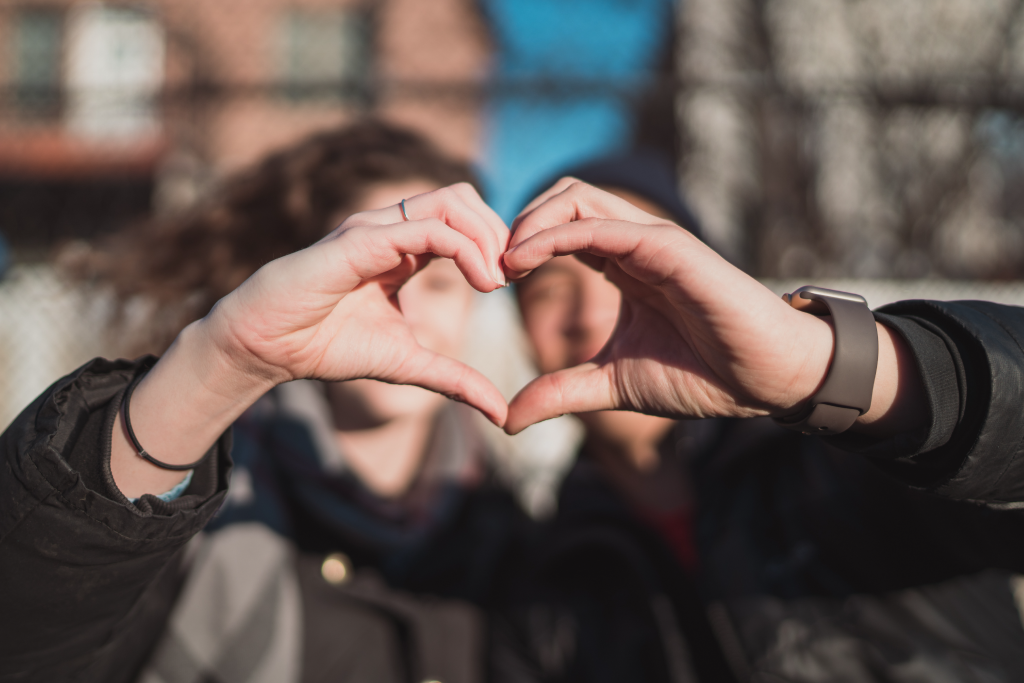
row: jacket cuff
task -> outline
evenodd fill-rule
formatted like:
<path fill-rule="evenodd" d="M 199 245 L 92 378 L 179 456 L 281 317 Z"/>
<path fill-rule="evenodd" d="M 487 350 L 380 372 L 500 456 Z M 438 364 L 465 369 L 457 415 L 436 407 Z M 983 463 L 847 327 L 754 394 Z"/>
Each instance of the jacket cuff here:
<path fill-rule="evenodd" d="M 909 485 L 931 491 L 950 498 L 980 502 L 992 506 L 1017 506 L 1024 498 L 1024 425 L 1019 416 L 1024 400 L 1024 316 L 1019 308 L 977 301 L 942 302 L 932 301 L 903 301 L 879 309 L 911 345 L 923 377 L 931 413 L 928 432 L 872 442 L 852 436 L 830 441 L 840 447 L 873 456 L 877 465 Z M 949 423 L 954 412 L 957 420 L 950 431 Z M 936 339 L 940 340 L 948 355 L 942 354 Z"/>
<path fill-rule="evenodd" d="M 98 459 L 94 458 L 86 465 L 92 467 L 101 466 L 102 489 L 109 498 L 123 504 L 131 505 L 145 514 L 170 515 L 177 510 L 196 510 L 219 491 L 219 443 L 213 446 L 199 465 L 191 471 L 192 475 L 186 487 L 175 496 L 146 494 L 134 500 L 125 497 L 114 481 L 110 466 L 112 433 L 116 417 L 119 411 L 128 385 L 141 374 L 148 372 L 158 359 L 152 356 L 146 356 L 133 362 L 132 370 L 127 382 L 117 393 L 106 407 L 102 434 L 103 446 Z M 82 448 L 89 450 L 93 445 L 85 441 L 74 449 L 75 455 Z M 230 443 L 225 453 L 230 453 Z M 75 462 L 82 459 L 75 457 Z"/>
<path fill-rule="evenodd" d="M 163 493 L 155 495 L 158 499 L 165 502 L 169 502 L 180 498 L 190 486 L 192 482 L 194 474 L 194 470 L 189 469 L 186 473 L 185 477 L 176 485 Z M 138 502 L 139 498 L 129 498 L 129 501 L 134 504 Z"/>
<path fill-rule="evenodd" d="M 148 357 L 132 362 L 95 359 L 56 383 L 14 421 L 3 438 L 16 441 L 8 452 L 8 463 L 21 497 L 65 508 L 79 516 L 83 516 L 121 537 L 146 543 L 159 539 L 187 539 L 200 531 L 215 513 L 225 495 L 230 468 L 230 432 L 226 432 L 212 448 L 208 456 L 196 470 L 192 481 L 182 496 L 168 503 L 152 495 L 145 495 L 133 504 L 117 489 L 110 472 L 111 434 L 122 396 L 130 381 L 153 365 L 155 358 Z"/>

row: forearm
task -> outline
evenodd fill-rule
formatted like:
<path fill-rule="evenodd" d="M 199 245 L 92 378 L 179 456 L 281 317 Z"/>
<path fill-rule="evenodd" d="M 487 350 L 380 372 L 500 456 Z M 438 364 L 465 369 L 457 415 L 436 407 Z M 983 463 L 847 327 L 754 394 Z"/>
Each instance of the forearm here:
<path fill-rule="evenodd" d="M 846 431 L 876 438 L 882 438 L 922 427 L 927 420 L 929 411 L 921 377 L 913 351 L 904 339 L 895 331 L 881 322 L 874 322 L 878 343 L 878 355 L 869 409 Z M 835 343 L 835 333 L 831 318 L 799 313 L 797 321 L 806 324 L 802 327 L 791 326 L 786 328 L 798 342 L 802 362 L 798 367 L 799 371 L 788 385 L 794 388 L 790 396 L 790 402 L 776 409 L 774 417 L 791 415 L 806 405 L 825 383 L 831 368 Z"/>
<path fill-rule="evenodd" d="M 185 328 L 165 354 L 138 385 L 131 398 L 130 411 L 132 426 L 138 440 L 154 458 L 171 465 L 184 465 L 199 460 L 240 415 L 273 385 L 272 381 L 242 367 L 212 337 L 209 321 L 201 319 Z M 138 456 L 124 428 L 123 413 L 119 412 L 113 428 L 110 467 L 115 484 L 127 498 L 137 498 L 145 494 L 159 494 L 172 488 L 184 478 L 183 472 L 159 468 Z"/>

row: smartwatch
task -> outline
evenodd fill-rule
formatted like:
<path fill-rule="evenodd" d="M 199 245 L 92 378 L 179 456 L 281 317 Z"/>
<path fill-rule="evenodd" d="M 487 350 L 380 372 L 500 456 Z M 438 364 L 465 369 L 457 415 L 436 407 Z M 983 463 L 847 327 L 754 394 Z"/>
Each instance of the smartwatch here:
<path fill-rule="evenodd" d="M 858 417 L 870 408 L 874 381 L 878 363 L 878 342 L 875 321 L 865 299 L 859 295 L 811 286 L 805 286 L 781 297 L 795 309 L 818 316 L 832 315 L 835 341 L 832 360 L 824 383 L 801 410 L 792 415 L 774 419 L 781 426 L 807 434 L 828 435 L 841 433 L 851 427 Z"/>

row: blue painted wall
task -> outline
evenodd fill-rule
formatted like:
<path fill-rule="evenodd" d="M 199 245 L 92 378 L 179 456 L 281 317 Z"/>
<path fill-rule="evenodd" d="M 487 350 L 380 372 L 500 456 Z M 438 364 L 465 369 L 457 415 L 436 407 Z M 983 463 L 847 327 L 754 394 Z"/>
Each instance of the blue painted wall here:
<path fill-rule="evenodd" d="M 487 113 L 485 152 L 482 168 L 491 205 L 509 222 L 542 182 L 571 164 L 625 148 L 629 144 L 632 128 L 629 103 L 612 93 L 592 91 L 565 96 L 531 91 L 527 84 L 541 82 L 605 83 L 620 88 L 639 87 L 654 71 L 671 37 L 674 3 L 670 0 L 479 0 L 496 40 L 495 82 L 513 86 L 507 90 L 499 87 Z"/>

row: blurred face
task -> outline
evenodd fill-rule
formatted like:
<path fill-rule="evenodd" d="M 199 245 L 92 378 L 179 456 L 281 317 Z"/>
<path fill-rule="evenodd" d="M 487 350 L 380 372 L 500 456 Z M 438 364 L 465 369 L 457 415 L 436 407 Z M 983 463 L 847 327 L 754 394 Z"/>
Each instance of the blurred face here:
<path fill-rule="evenodd" d="M 621 299 L 620 291 L 598 272 L 591 269 L 570 255 L 553 259 L 538 269 L 528 278 L 517 285 L 517 293 L 526 330 L 534 347 L 539 368 L 542 372 L 547 373 L 577 365 L 594 357 L 609 339 L 617 321 Z"/>
<path fill-rule="evenodd" d="M 546 373 L 577 365 L 593 358 L 610 338 L 617 322 L 621 300 L 621 292 L 599 272 L 593 270 L 571 256 L 555 257 L 517 285 L 516 290 L 525 327 L 535 351 L 539 369 Z M 670 420 L 628 412 L 598 412 L 580 416 L 593 436 L 624 444 L 637 438 L 659 441 L 671 426 Z M 631 193 L 611 188 L 603 188 L 623 198 L 649 213 L 671 220 L 659 207 Z"/>
<path fill-rule="evenodd" d="M 435 259 L 431 264 L 411 278 L 400 290 L 398 296 L 403 313 L 417 341 L 426 348 L 447 356 L 458 357 L 461 352 L 475 292 L 453 262 L 447 259 Z M 372 380 L 355 380 L 329 386 L 329 394 L 339 416 L 348 422 L 339 426 L 355 429 L 376 426 L 397 418 L 429 415 L 439 409 L 446 399 L 438 394 L 416 387 L 392 385 Z M 370 188 L 356 207 L 353 213 L 395 205 L 403 199 L 437 189 L 437 185 L 426 181 L 414 181 L 380 184 Z M 335 223 L 339 223 L 348 216 L 338 216 Z"/>

